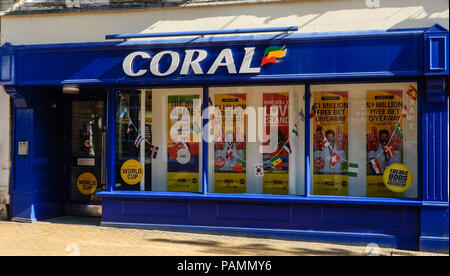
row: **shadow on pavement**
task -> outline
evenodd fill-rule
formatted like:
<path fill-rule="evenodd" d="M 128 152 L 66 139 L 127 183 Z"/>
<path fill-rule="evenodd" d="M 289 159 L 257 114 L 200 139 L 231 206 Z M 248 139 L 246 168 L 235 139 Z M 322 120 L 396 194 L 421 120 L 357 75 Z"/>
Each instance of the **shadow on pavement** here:
<path fill-rule="evenodd" d="M 277 249 L 267 244 L 259 243 L 240 244 L 239 246 L 228 246 L 224 243 L 215 241 L 205 240 L 188 240 L 156 239 L 150 239 L 149 242 L 158 242 L 174 244 L 181 244 L 199 246 L 205 248 L 201 251 L 204 253 L 213 254 L 238 255 L 266 255 L 270 256 L 275 255 L 298 255 L 305 256 L 303 255 L 316 256 L 351 256 L 359 255 L 356 252 L 340 248 L 332 248 L 328 247 L 322 248 L 295 248 Z"/>
<path fill-rule="evenodd" d="M 63 217 L 58 217 L 46 220 L 43 222 L 59 224 L 74 225 L 81 225 L 96 226 L 100 226 L 101 222 L 101 218 L 99 217 L 85 217 L 65 216 L 61 216 Z"/>

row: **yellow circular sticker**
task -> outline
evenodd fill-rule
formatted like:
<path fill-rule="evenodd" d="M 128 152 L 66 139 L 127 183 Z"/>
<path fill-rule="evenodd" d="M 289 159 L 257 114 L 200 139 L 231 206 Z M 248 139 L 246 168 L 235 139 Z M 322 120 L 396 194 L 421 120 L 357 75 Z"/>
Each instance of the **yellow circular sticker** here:
<path fill-rule="evenodd" d="M 407 191 L 410 187 L 412 183 L 413 177 L 412 173 L 408 167 L 400 163 L 396 163 L 391 165 L 385 169 L 383 176 L 384 183 L 389 190 L 399 193 Z"/>
<path fill-rule="evenodd" d="M 89 172 L 85 172 L 80 175 L 77 180 L 77 187 L 80 193 L 84 195 L 90 195 L 94 193 L 97 187 L 98 183 L 96 178 L 95 175 Z"/>
<path fill-rule="evenodd" d="M 141 165 L 137 160 L 131 159 L 129 160 L 128 160 L 122 165 L 120 173 L 121 173 L 122 180 L 126 183 L 130 185 L 134 185 L 140 182 L 142 178 L 143 174 L 143 169 Z"/>

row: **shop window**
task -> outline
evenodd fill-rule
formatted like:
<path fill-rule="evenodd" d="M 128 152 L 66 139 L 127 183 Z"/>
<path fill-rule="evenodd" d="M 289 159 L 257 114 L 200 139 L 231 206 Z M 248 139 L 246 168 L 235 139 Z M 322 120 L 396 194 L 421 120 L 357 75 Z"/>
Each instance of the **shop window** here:
<path fill-rule="evenodd" d="M 209 87 L 210 104 L 214 107 L 209 109 L 208 115 L 211 140 L 209 144 L 209 162 L 208 191 L 218 193 L 280 194 L 289 195 L 303 195 L 305 190 L 304 175 L 304 105 L 304 86 L 255 86 L 251 87 Z"/>
<path fill-rule="evenodd" d="M 409 198 L 416 198 L 418 194 L 417 180 L 418 176 L 417 163 L 417 83 L 385 83 L 379 84 L 311 85 L 310 138 L 311 144 L 310 153 L 311 159 L 312 193 L 316 195 L 355 196 Z M 410 179 L 403 183 L 401 179 Z"/>
<path fill-rule="evenodd" d="M 202 183 L 200 175 L 201 167 L 201 113 L 201 101 L 202 89 L 129 89 L 117 91 L 116 152 L 116 190 L 157 191 L 201 192 Z"/>

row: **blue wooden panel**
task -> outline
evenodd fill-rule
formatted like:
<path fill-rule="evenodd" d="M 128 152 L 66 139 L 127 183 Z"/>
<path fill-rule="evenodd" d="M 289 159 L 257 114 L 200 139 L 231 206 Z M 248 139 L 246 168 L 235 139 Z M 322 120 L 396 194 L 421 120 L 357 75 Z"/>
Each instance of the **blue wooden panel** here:
<path fill-rule="evenodd" d="M 339 225 L 346 224 L 350 225 L 383 226 L 403 227 L 405 223 L 403 211 L 397 210 L 373 208 L 346 208 L 330 207 L 321 208 L 321 222 L 324 224 L 330 224 Z"/>
<path fill-rule="evenodd" d="M 107 225 L 124 225 L 138 227 L 144 226 L 168 229 L 189 229 L 227 233 L 237 233 L 261 236 L 333 242 L 342 242 L 364 244 L 372 242 L 377 242 L 381 245 L 407 249 L 418 249 L 420 228 L 420 207 L 391 207 L 379 208 L 375 207 L 331 205 L 325 206 L 310 204 L 273 204 L 265 205 L 239 202 L 229 203 L 211 200 L 200 200 L 182 201 L 177 203 L 155 199 L 143 200 L 139 201 L 106 197 L 103 201 L 103 210 L 102 222 Z M 123 205 L 131 204 L 133 210 L 141 210 L 140 213 L 127 214 L 119 212 Z M 174 212 L 166 213 L 165 208 L 174 208 Z M 179 217 L 169 216 L 177 213 Z M 187 213 L 191 215 L 187 217 L 182 215 Z M 182 211 L 183 202 L 185 211 Z M 158 214 L 153 216 L 148 214 Z"/>
<path fill-rule="evenodd" d="M 0 47 L 0 85 L 14 85 L 15 77 L 15 61 L 14 48 L 10 43 L 6 43 Z"/>
<path fill-rule="evenodd" d="M 448 206 L 444 207 L 425 207 L 421 208 L 421 224 L 420 249 L 428 251 L 443 251 L 448 253 L 449 249 L 449 211 Z"/>
<path fill-rule="evenodd" d="M 448 202 L 448 115 L 448 96 L 443 103 L 436 103 L 424 101 L 422 105 L 421 126 L 422 124 L 422 141 L 421 145 L 422 149 L 422 175 L 423 201 L 439 201 Z"/>
<path fill-rule="evenodd" d="M 15 108 L 15 134 L 13 143 L 17 145 L 19 141 L 28 141 L 28 155 L 18 155 L 17 148 L 13 154 L 14 158 L 14 184 L 12 190 L 12 216 L 28 219 L 43 219 L 61 214 L 63 197 L 62 192 L 64 182 L 61 181 L 63 172 L 61 149 L 63 143 L 60 119 L 60 110 L 57 103 L 61 91 L 56 88 L 45 88 L 41 90 L 37 88 L 27 88 L 22 91 L 30 108 Z M 43 90 L 47 93 L 38 93 Z"/>
<path fill-rule="evenodd" d="M 424 37 L 424 64 L 425 68 L 424 73 L 426 75 L 449 75 L 449 31 L 438 25 L 434 25 L 425 32 Z"/>
<path fill-rule="evenodd" d="M 179 202 L 157 201 L 123 201 L 121 214 L 124 216 L 154 217 L 179 218 L 188 218 L 190 215 L 190 206 L 189 202 Z"/>
<path fill-rule="evenodd" d="M 446 58 L 445 60 L 446 54 L 446 38 L 447 37 L 444 36 L 440 37 L 431 37 L 430 40 L 430 70 L 434 71 L 435 70 L 445 70 L 446 68 Z"/>
<path fill-rule="evenodd" d="M 32 204 L 33 178 L 31 162 L 30 158 L 27 156 L 19 156 L 16 150 L 13 154 L 15 160 L 14 165 L 15 165 L 14 172 L 14 182 L 11 188 L 12 191 L 11 206 L 12 217 L 18 217 L 26 219 L 35 219 L 31 209 Z M 33 122 L 33 109 L 15 109 L 15 141 L 12 142 L 16 145 L 20 141 L 28 141 L 28 150 L 29 154 L 32 154 L 33 148 L 33 132 L 31 126 Z"/>
<path fill-rule="evenodd" d="M 243 205 L 243 204 L 224 203 L 220 203 L 216 205 L 217 211 L 217 219 L 234 220 L 250 220 L 265 221 L 284 222 L 288 222 L 292 220 L 291 214 L 291 210 L 290 206 L 265 205 L 259 204 L 258 205 L 250 204 Z"/>

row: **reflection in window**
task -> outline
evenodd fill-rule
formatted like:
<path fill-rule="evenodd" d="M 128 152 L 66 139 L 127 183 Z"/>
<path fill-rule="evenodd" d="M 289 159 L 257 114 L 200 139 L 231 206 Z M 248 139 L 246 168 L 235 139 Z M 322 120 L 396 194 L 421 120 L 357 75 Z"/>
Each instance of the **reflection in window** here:
<path fill-rule="evenodd" d="M 216 109 L 214 114 L 210 114 L 209 123 L 213 128 L 214 142 L 209 144 L 209 159 L 215 160 L 209 164 L 209 191 L 217 193 L 279 194 L 303 195 L 304 193 L 304 137 L 304 86 L 253 86 L 251 87 L 214 87 L 209 90 L 213 105 Z"/>
<path fill-rule="evenodd" d="M 311 86 L 311 136 L 312 189 L 314 195 L 355 196 L 411 198 L 417 198 L 417 83 L 392 83 L 386 84 L 317 85 Z M 404 170 L 409 172 L 413 180 L 411 186 L 403 190 L 391 187 L 388 180 L 391 172 L 400 172 Z M 391 175 L 397 179 L 399 175 Z"/>
<path fill-rule="evenodd" d="M 199 192 L 201 188 L 200 170 L 201 166 L 201 151 L 200 146 L 201 128 L 200 97 L 201 93 L 194 89 L 196 93 L 191 94 L 183 89 L 126 89 L 117 91 L 116 140 L 116 190 L 155 191 L 172 191 Z M 176 135 L 171 135 L 171 130 Z"/>

